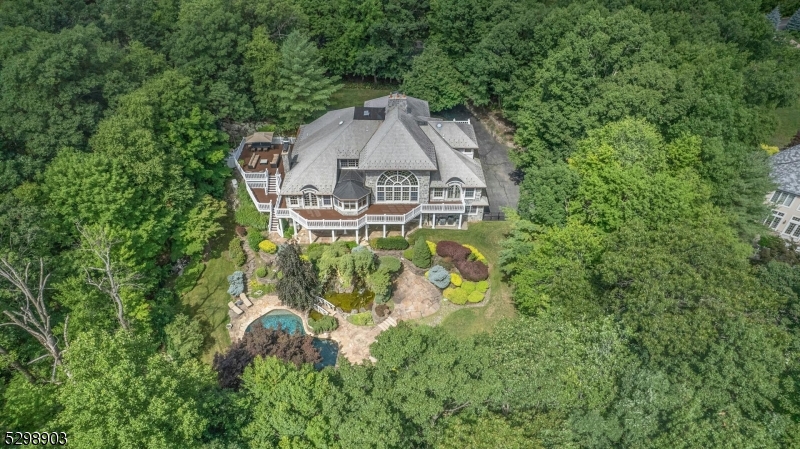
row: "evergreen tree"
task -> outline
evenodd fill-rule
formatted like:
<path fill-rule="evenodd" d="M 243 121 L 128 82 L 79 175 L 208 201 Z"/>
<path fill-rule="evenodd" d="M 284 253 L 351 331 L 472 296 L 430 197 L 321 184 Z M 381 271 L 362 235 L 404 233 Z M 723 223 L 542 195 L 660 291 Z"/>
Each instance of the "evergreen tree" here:
<path fill-rule="evenodd" d="M 788 22 L 785 28 L 786 30 L 795 31 L 800 31 L 800 9 L 798 9 L 791 17 Z"/>
<path fill-rule="evenodd" d="M 781 19 L 780 8 L 779 6 L 776 6 L 770 13 L 766 15 L 766 17 L 773 25 L 775 29 L 777 29 L 779 25 Z"/>
<path fill-rule="evenodd" d="M 431 253 L 429 248 L 424 238 L 418 238 L 415 243 L 413 254 L 413 261 L 414 265 L 420 268 L 426 268 L 430 267 L 431 263 Z"/>
<path fill-rule="evenodd" d="M 277 263 L 282 273 L 276 287 L 277 294 L 282 304 L 301 310 L 309 310 L 314 303 L 318 284 L 318 279 L 310 262 L 301 258 L 301 250 L 296 243 L 282 245 L 279 249 L 277 257 Z"/>
<path fill-rule="evenodd" d="M 320 59 L 317 48 L 301 32 L 295 31 L 288 35 L 281 48 L 281 66 L 279 70 L 277 86 L 275 93 L 278 115 L 282 126 L 290 129 L 298 126 L 314 112 L 324 110 L 329 103 L 330 96 L 341 86 L 335 83 L 339 77 L 329 78 L 325 76 L 326 69 L 320 65 Z"/>

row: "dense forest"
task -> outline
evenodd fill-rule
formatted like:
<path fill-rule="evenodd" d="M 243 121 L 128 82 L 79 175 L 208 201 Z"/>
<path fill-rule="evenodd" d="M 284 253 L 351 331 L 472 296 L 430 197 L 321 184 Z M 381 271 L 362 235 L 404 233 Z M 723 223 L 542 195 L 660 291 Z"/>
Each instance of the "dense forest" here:
<path fill-rule="evenodd" d="M 766 235 L 764 195 L 772 189 L 765 143 L 776 127 L 775 109 L 797 103 L 800 93 L 800 50 L 788 42 L 800 38 L 797 30 L 778 31 L 766 15 L 777 6 L 786 18 L 800 7 L 796 0 L 422 0 L 0 0 L 0 338 L 0 427 L 5 431 L 66 431 L 74 447 L 489 448 L 582 447 L 800 447 L 800 268 L 796 255 Z M 521 175 L 521 199 L 503 249 L 500 268 L 511 287 L 519 316 L 475 337 L 458 338 L 438 327 L 402 325 L 381 335 L 371 352 L 378 362 L 319 370 L 273 358 L 255 358 L 232 387 L 220 383 L 213 368 L 196 357 L 197 328 L 187 324 L 172 284 L 174 261 L 202 256 L 208 241 L 222 230 L 229 141 L 226 124 L 264 121 L 287 133 L 325 107 L 341 80 L 388 83 L 430 102 L 432 112 L 467 103 L 500 116 L 515 128 L 513 159 Z"/>

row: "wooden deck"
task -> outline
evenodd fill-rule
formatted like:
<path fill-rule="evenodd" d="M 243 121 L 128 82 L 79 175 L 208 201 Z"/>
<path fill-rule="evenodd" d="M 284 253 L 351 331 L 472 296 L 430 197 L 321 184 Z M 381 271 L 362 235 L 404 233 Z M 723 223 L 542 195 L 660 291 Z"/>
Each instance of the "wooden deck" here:
<path fill-rule="evenodd" d="M 415 208 L 418 204 L 374 204 L 369 206 L 366 211 L 356 215 L 345 215 L 338 212 L 334 209 L 292 209 L 306 219 L 319 220 L 351 220 L 359 218 L 365 215 L 403 215 Z"/>
<path fill-rule="evenodd" d="M 268 150 L 264 149 L 253 148 L 249 145 L 245 145 L 239 158 L 240 161 L 244 160 L 245 165 L 241 166 L 245 173 L 263 173 L 265 169 L 269 172 L 270 176 L 280 173 L 281 177 L 284 177 L 284 171 L 283 162 L 280 156 L 282 150 L 282 146 L 278 145 Z M 251 168 L 248 163 L 254 154 L 258 154 L 258 161 L 255 166 L 255 168 Z M 274 168 L 270 163 L 276 154 L 278 157 L 278 167 Z M 267 161 L 263 163 L 262 161 Z"/>
<path fill-rule="evenodd" d="M 261 203 L 269 203 L 271 200 L 274 204 L 277 199 L 277 194 L 266 194 L 264 188 L 255 187 L 251 189 L 257 200 Z"/>

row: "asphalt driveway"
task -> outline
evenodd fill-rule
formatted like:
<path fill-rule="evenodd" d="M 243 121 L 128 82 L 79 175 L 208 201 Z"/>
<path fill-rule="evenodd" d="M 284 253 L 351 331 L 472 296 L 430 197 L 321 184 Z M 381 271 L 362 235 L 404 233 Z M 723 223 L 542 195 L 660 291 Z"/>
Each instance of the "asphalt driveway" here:
<path fill-rule="evenodd" d="M 464 107 L 458 107 L 450 110 L 432 114 L 447 119 L 455 118 L 461 120 L 469 118 L 474 128 L 479 147 L 478 156 L 482 164 L 487 186 L 487 193 L 489 201 L 489 209 L 492 214 L 502 212 L 501 208 L 505 207 L 516 208 L 520 197 L 519 186 L 515 184 L 511 177 L 514 167 L 508 156 L 510 148 L 496 141 L 489 132 L 481 121 L 474 116 Z"/>

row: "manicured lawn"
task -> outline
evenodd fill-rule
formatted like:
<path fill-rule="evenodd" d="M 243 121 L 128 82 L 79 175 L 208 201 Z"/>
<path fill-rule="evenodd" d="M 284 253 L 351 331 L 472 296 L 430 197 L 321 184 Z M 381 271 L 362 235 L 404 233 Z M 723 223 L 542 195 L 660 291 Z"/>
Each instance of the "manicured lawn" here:
<path fill-rule="evenodd" d="M 788 144 L 792 138 L 800 129 L 800 98 L 794 104 L 786 107 L 776 109 L 777 128 L 769 140 L 768 144 L 782 148 Z M 800 76 L 794 79 L 796 83 L 800 83 Z"/>
<path fill-rule="evenodd" d="M 782 148 L 788 144 L 792 138 L 800 129 L 800 101 L 797 101 L 794 105 L 787 107 L 776 109 L 777 127 L 768 144 Z"/>
<path fill-rule="evenodd" d="M 205 263 L 206 267 L 196 284 L 191 290 L 181 296 L 181 300 L 184 311 L 191 317 L 200 321 L 205 339 L 203 348 L 202 361 L 211 364 L 215 353 L 225 350 L 230 344 L 229 334 L 225 326 L 229 321 L 227 303 L 232 299 L 227 292 L 228 285 L 227 276 L 237 269 L 227 256 L 227 249 L 228 243 L 233 236 L 235 225 L 231 216 L 227 216 L 223 223 L 223 234 L 211 242 L 211 250 Z"/>
<path fill-rule="evenodd" d="M 438 324 L 458 336 L 467 336 L 491 331 L 500 320 L 516 316 L 516 311 L 511 301 L 511 294 L 510 287 L 502 282 L 502 278 L 498 265 L 499 254 L 501 250 L 501 243 L 510 229 L 510 225 L 505 222 L 480 222 L 469 224 L 469 230 L 446 230 L 418 229 L 409 236 L 410 241 L 421 238 L 435 242 L 443 240 L 450 240 L 475 246 L 486 258 L 490 267 L 490 275 L 489 279 L 490 289 L 485 306 L 468 308 L 445 302 L 437 313 L 417 321 L 423 324 Z"/>
<path fill-rule="evenodd" d="M 363 106 L 365 101 L 387 95 L 393 91 L 399 89 L 399 86 L 395 86 L 384 84 L 375 85 L 367 82 L 348 82 L 340 89 L 331 96 L 331 103 L 327 108 L 328 111 L 357 106 Z M 320 111 L 313 116 L 308 122 L 312 121 L 322 116 L 327 111 Z"/>

